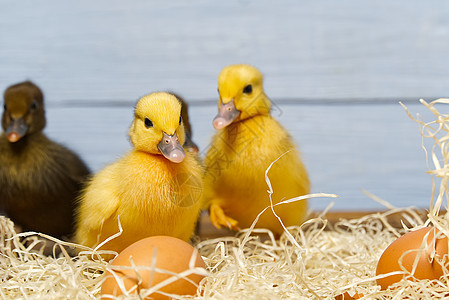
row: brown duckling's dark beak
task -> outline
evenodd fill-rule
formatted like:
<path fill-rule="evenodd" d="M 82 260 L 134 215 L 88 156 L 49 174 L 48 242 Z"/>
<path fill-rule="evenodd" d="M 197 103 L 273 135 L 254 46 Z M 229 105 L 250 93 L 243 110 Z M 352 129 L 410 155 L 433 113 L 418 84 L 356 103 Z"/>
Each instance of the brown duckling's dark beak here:
<path fill-rule="evenodd" d="M 9 142 L 14 143 L 18 141 L 23 137 L 24 137 L 28 129 L 28 127 L 23 119 L 24 118 L 18 118 L 16 119 L 12 118 L 10 123 L 6 130 L 6 132 L 7 138 Z"/>
<path fill-rule="evenodd" d="M 199 152 L 199 147 L 193 142 L 191 137 L 189 133 L 186 132 L 186 138 L 184 144 L 184 148 L 188 151 L 193 153 L 194 154 L 198 154 Z"/>
<path fill-rule="evenodd" d="M 213 121 L 213 125 L 215 129 L 219 130 L 224 128 L 230 124 L 239 116 L 240 112 L 240 111 L 236 109 L 234 102 L 234 100 L 229 101 L 231 102 L 226 103 L 222 103 L 219 108 L 218 114 L 215 117 Z"/>
<path fill-rule="evenodd" d="M 158 145 L 158 149 L 160 150 L 164 157 L 165 157 L 171 161 L 177 163 L 179 163 L 183 161 L 185 156 L 185 152 L 178 139 L 176 132 L 172 135 L 169 135 L 164 132 L 163 133 L 163 137 L 161 141 L 160 141 Z"/>

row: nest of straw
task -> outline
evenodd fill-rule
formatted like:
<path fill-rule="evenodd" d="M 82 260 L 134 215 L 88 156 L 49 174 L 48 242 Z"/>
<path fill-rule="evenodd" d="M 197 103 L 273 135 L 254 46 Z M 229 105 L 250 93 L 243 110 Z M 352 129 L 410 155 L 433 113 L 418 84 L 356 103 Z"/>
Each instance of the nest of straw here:
<path fill-rule="evenodd" d="M 194 244 L 202 256 L 207 266 L 206 277 L 200 282 L 197 296 L 172 296 L 177 299 L 332 299 L 341 294 L 364 296 L 360 299 L 441 299 L 449 296 L 448 271 L 439 280 L 403 281 L 396 284 L 394 289 L 382 291 L 376 283 L 376 268 L 379 257 L 388 245 L 406 232 L 421 227 L 431 225 L 436 227 L 449 237 L 448 214 L 440 214 L 441 207 L 448 202 L 447 183 L 449 176 L 449 153 L 448 149 L 449 131 L 449 115 L 442 114 L 437 109 L 438 104 L 449 104 L 449 99 L 439 99 L 430 103 L 420 100 L 434 115 L 436 119 L 425 123 L 420 116 L 415 117 L 404 107 L 411 118 L 418 123 L 424 141 L 432 141 L 432 146 L 426 152 L 429 163 L 429 171 L 433 176 L 433 191 L 428 215 L 423 217 L 413 208 L 399 209 L 386 204 L 389 208 L 386 212 L 373 214 L 358 219 L 342 220 L 332 225 L 328 223 L 325 211 L 321 216 L 309 220 L 300 226 L 286 228 L 280 239 L 275 239 L 272 233 L 267 230 L 250 228 L 239 232 L 234 236 L 228 236 L 202 241 L 198 239 Z M 16 233 L 12 221 L 0 216 L 0 297 L 4 299 L 99 299 L 101 286 L 107 270 L 111 270 L 109 263 L 103 259 L 98 251 L 36 233 Z M 403 228 L 393 227 L 387 219 L 391 214 L 402 214 Z M 141 299 L 141 295 L 121 296 L 127 299 Z M 51 256 L 45 243 L 51 243 Z M 299 201 L 303 198 L 298 198 L 285 201 Z"/>

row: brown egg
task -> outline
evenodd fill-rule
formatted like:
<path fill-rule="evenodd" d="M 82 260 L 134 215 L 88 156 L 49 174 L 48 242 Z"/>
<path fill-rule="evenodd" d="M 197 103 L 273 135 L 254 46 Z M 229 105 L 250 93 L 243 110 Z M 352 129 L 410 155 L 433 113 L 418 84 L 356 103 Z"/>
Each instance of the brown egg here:
<path fill-rule="evenodd" d="M 131 266 L 131 259 L 135 266 L 151 268 L 154 262 L 155 268 L 164 270 L 178 274 L 190 269 L 189 265 L 192 255 L 196 255 L 195 266 L 205 268 L 205 264 L 197 250 L 189 244 L 179 239 L 166 236 L 154 236 L 140 240 L 123 250 L 111 263 L 111 267 L 119 278 L 123 280 L 125 286 L 127 291 L 133 289 L 135 293 L 143 289 L 148 289 L 165 280 L 174 276 L 172 275 L 147 269 L 133 270 L 135 269 L 118 270 L 117 266 Z M 195 295 L 197 291 L 197 286 L 183 278 L 178 278 L 177 280 L 159 289 L 159 291 L 171 294 L 184 295 Z M 119 296 L 123 294 L 115 278 L 108 272 L 106 279 L 102 285 L 101 292 L 102 296 L 109 295 Z M 186 277 L 197 284 L 198 284 L 204 276 L 197 274 L 192 274 Z M 156 292 L 151 295 L 151 299 L 171 299 L 167 296 Z M 156 257 L 153 256 L 156 250 Z M 139 283 L 139 277 L 142 279 Z"/>
<path fill-rule="evenodd" d="M 379 259 L 376 271 L 377 275 L 385 274 L 396 271 L 403 271 L 400 266 L 399 259 L 403 256 L 402 261 L 402 265 L 410 274 L 402 274 L 392 275 L 376 280 L 382 289 L 386 289 L 391 285 L 401 280 L 405 276 L 409 276 L 408 278 L 413 280 L 430 279 L 439 279 L 443 274 L 442 264 L 448 267 L 448 239 L 441 232 L 434 241 L 435 232 L 439 232 L 435 227 L 426 227 L 421 229 L 407 233 L 389 245 Z M 420 250 L 427 233 L 428 233 L 424 248 Z M 416 269 L 413 272 L 413 265 L 418 258 Z"/>
<path fill-rule="evenodd" d="M 355 293 L 355 294 L 351 296 L 348 292 L 343 292 L 345 293 L 336 296 L 335 299 L 336 300 L 352 300 L 359 299 L 364 297 L 364 295 L 360 293 Z"/>

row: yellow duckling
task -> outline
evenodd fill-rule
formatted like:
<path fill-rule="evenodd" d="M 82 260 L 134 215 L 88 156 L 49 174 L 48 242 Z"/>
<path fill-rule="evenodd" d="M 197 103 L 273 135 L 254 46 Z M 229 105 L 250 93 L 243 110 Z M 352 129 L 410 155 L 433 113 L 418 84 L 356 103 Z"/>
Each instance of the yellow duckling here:
<path fill-rule="evenodd" d="M 46 124 L 43 94 L 39 87 L 30 81 L 26 81 L 9 86 L 4 93 L 4 110 L 2 116 L 2 125 L 3 131 L 0 135 L 0 212 L 4 211 L 22 230 L 42 232 L 59 238 L 74 235 L 74 218 L 76 199 L 82 187 L 82 183 L 90 173 L 88 168 L 80 158 L 75 153 L 63 146 L 51 140 L 42 132 Z"/>
<path fill-rule="evenodd" d="M 80 199 L 80 206 L 77 222 L 76 241 L 92 248 L 119 231 L 118 220 L 124 230 L 121 235 L 107 243 L 101 248 L 119 252 L 136 241 L 149 236 L 158 235 L 168 235 L 188 241 L 192 236 L 200 210 L 200 200 L 202 189 L 202 170 L 193 153 L 184 151 L 181 145 L 185 142 L 185 131 L 181 113 L 181 104 L 176 97 L 167 93 L 159 92 L 145 96 L 138 101 L 135 110 L 135 117 L 129 129 L 129 134 L 133 149 L 125 156 L 96 174 L 89 182 Z"/>
<path fill-rule="evenodd" d="M 218 131 L 205 158 L 204 203 L 209 209 L 210 218 L 213 225 L 218 228 L 224 226 L 233 229 L 249 227 L 261 211 L 270 204 L 267 185 L 264 174 L 269 165 L 284 154 L 272 167 L 268 174 L 274 192 L 272 198 L 274 203 L 310 193 L 310 187 L 308 175 L 291 138 L 287 132 L 270 114 L 271 104 L 263 89 L 263 75 L 255 68 L 248 65 L 231 65 L 223 69 L 218 78 L 219 104 L 218 114 L 213 121 L 213 125 Z M 300 201 L 276 206 L 274 210 L 286 226 L 297 225 L 303 222 L 307 211 L 307 201 Z M 256 227 L 269 229 L 277 234 L 283 233 L 283 228 L 270 210 L 263 213 Z"/>

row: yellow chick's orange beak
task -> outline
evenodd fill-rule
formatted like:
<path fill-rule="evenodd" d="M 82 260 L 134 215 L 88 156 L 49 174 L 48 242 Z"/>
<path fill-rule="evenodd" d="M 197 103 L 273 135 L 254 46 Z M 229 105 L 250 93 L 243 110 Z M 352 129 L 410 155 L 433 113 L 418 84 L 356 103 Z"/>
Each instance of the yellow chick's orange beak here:
<path fill-rule="evenodd" d="M 218 130 L 224 128 L 230 124 L 239 116 L 240 112 L 240 111 L 236 109 L 234 102 L 234 100 L 229 101 L 231 102 L 226 103 L 222 103 L 219 108 L 218 114 L 214 117 L 213 124 L 214 128 Z"/>
<path fill-rule="evenodd" d="M 17 119 L 12 118 L 12 119 L 6 131 L 7 138 L 9 142 L 14 143 L 20 140 L 26 133 L 28 129 L 28 127 L 25 123 L 22 117 Z"/>
<path fill-rule="evenodd" d="M 185 152 L 178 139 L 176 132 L 172 135 L 169 135 L 164 132 L 163 133 L 163 137 L 161 141 L 159 142 L 158 147 L 164 157 L 173 162 L 178 163 L 182 162 L 185 156 Z"/>

